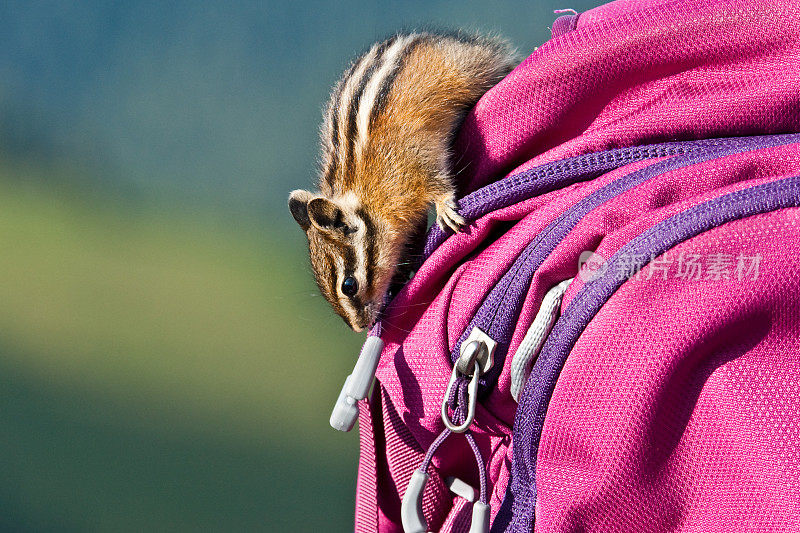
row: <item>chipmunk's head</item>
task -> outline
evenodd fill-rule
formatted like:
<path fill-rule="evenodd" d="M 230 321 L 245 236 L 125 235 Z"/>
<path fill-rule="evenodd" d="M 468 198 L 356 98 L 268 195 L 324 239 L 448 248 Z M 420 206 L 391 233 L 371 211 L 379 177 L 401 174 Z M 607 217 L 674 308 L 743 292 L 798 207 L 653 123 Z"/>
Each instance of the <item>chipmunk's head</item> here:
<path fill-rule="evenodd" d="M 362 331 L 373 324 L 381 310 L 384 298 L 395 270 L 391 266 L 395 260 L 385 241 L 378 237 L 383 233 L 379 226 L 381 222 L 372 219 L 354 196 L 333 199 L 307 191 L 297 190 L 291 193 L 289 200 L 289 211 L 307 235 L 311 262 L 318 288 L 335 310 L 354 331 Z"/>

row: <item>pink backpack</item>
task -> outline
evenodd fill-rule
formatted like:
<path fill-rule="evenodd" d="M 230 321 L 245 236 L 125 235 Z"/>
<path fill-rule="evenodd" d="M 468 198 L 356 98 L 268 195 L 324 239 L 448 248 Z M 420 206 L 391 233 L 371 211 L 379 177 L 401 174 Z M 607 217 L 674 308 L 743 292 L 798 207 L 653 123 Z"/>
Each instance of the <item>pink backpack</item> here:
<path fill-rule="evenodd" d="M 333 425 L 346 430 L 358 412 L 361 451 L 356 504 L 356 531 L 614 531 L 800 531 L 800 133 L 800 32 L 800 5 L 791 1 L 629 1 L 620 1 L 555 21 L 552 37 L 479 102 L 462 127 L 456 146 L 461 188 L 460 211 L 471 223 L 457 235 L 431 228 L 415 275 L 393 299 L 370 336 L 332 416 Z"/>

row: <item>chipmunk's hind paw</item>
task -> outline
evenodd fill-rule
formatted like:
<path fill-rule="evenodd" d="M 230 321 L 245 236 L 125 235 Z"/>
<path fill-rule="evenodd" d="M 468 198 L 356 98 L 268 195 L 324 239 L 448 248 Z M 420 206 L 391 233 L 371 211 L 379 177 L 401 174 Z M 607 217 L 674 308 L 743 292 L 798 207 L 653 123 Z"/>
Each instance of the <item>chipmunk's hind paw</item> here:
<path fill-rule="evenodd" d="M 445 231 L 449 228 L 454 232 L 458 232 L 466 223 L 466 221 L 457 211 L 455 200 L 451 195 L 435 203 L 436 213 L 436 221 L 440 228 Z"/>

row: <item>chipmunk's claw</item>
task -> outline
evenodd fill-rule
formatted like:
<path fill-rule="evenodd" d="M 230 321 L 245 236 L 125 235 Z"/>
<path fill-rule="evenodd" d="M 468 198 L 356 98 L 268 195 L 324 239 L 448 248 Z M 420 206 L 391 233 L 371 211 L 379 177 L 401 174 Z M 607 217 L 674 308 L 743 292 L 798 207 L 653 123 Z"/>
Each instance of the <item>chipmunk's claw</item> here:
<path fill-rule="evenodd" d="M 450 197 L 435 204 L 436 210 L 436 221 L 440 228 L 445 231 L 449 228 L 454 232 L 458 232 L 466 224 L 466 220 L 457 212 L 457 207 L 454 198 Z"/>

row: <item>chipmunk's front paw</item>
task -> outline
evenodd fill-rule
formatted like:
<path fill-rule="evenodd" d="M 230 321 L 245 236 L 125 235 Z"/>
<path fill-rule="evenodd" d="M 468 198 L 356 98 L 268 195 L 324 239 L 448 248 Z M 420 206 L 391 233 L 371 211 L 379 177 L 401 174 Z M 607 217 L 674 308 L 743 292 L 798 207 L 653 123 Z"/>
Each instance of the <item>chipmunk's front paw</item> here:
<path fill-rule="evenodd" d="M 435 203 L 436 213 L 436 219 L 437 223 L 441 229 L 446 231 L 449 227 L 453 232 L 457 232 L 466 224 L 466 220 L 457 212 L 457 207 L 453 196 L 449 196 Z"/>

